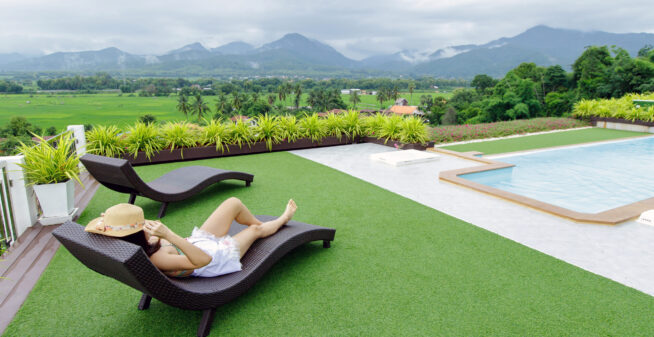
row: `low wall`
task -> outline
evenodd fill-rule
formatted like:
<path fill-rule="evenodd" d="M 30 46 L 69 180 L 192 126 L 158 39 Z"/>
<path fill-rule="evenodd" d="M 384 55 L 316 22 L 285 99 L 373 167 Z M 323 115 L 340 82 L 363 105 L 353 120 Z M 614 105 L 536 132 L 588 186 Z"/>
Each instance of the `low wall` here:
<path fill-rule="evenodd" d="M 654 122 L 637 121 L 625 120 L 627 119 L 607 118 L 597 117 L 591 119 L 591 123 L 595 126 L 601 128 L 614 129 L 619 130 L 639 132 L 654 133 Z"/>

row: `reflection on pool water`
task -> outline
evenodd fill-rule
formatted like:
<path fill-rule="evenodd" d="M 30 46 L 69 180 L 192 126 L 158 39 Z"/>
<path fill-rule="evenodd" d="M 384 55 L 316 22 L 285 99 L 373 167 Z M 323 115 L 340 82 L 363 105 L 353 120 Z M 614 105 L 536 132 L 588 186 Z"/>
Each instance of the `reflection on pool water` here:
<path fill-rule="evenodd" d="M 654 197 L 654 136 L 632 140 L 544 151 L 520 155 L 501 157 L 496 160 L 517 165 L 514 167 L 461 175 L 465 179 L 572 210 L 585 213 L 596 213 Z"/>

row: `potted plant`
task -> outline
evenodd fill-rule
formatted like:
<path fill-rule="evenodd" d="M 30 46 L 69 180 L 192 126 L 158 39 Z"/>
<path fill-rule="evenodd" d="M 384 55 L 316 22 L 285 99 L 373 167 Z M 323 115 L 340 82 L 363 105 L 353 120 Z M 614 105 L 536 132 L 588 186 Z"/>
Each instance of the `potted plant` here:
<path fill-rule="evenodd" d="M 79 175 L 79 158 L 73 148 L 74 140 L 69 133 L 65 133 L 54 139 L 47 141 L 37 136 L 38 144 L 31 146 L 20 143 L 20 151 L 24 156 L 24 164 L 18 164 L 23 168 L 26 181 L 28 185 L 32 185 L 42 210 L 42 218 L 67 217 L 74 211 L 74 180 L 82 185 Z M 57 143 L 54 147 L 52 143 Z"/>

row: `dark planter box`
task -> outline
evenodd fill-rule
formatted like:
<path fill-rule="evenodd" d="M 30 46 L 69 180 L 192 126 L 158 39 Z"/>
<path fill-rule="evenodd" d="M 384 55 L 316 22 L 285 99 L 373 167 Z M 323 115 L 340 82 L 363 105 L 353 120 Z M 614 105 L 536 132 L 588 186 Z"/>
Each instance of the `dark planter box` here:
<path fill-rule="evenodd" d="M 210 146 L 187 148 L 171 150 L 165 149 L 158 152 L 148 159 L 144 152 L 139 152 L 136 158 L 130 154 L 124 154 L 122 157 L 130 162 L 133 166 L 182 161 L 221 157 L 268 152 L 284 151 L 311 148 L 349 144 L 353 143 L 349 138 L 343 137 L 340 140 L 336 137 L 327 137 L 322 139 L 320 143 L 313 142 L 309 139 L 305 138 L 299 139 L 292 143 L 285 141 L 272 145 L 272 151 L 268 150 L 264 142 L 257 142 L 250 145 L 244 144 L 240 147 L 237 145 L 228 145 L 224 152 L 216 151 L 215 146 Z M 357 139 L 354 143 L 360 142 Z"/>
<path fill-rule="evenodd" d="M 654 126 L 654 122 L 650 122 L 637 120 L 634 121 L 626 119 L 611 118 L 603 117 L 591 117 L 590 120 L 592 125 L 597 126 L 597 122 L 610 122 L 626 124 L 635 125 L 646 126 L 650 127 Z"/>
<path fill-rule="evenodd" d="M 399 141 L 388 140 L 386 143 L 383 139 L 372 137 L 363 137 L 363 142 L 372 143 L 383 145 L 391 147 L 395 147 L 401 149 L 407 149 L 424 150 L 429 147 L 433 147 L 434 142 L 430 142 L 425 144 L 411 143 L 403 143 Z"/>

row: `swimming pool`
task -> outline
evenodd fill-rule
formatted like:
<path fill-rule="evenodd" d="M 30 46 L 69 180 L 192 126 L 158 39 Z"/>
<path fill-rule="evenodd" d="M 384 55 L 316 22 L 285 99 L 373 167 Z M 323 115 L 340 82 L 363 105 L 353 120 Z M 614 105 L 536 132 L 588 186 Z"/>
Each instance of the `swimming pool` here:
<path fill-rule="evenodd" d="M 613 209 L 654 197 L 654 136 L 624 141 L 542 151 L 527 154 L 498 157 L 499 161 L 516 165 L 512 167 L 458 175 L 461 178 L 497 189 L 533 199 L 580 213 L 598 213 Z"/>

